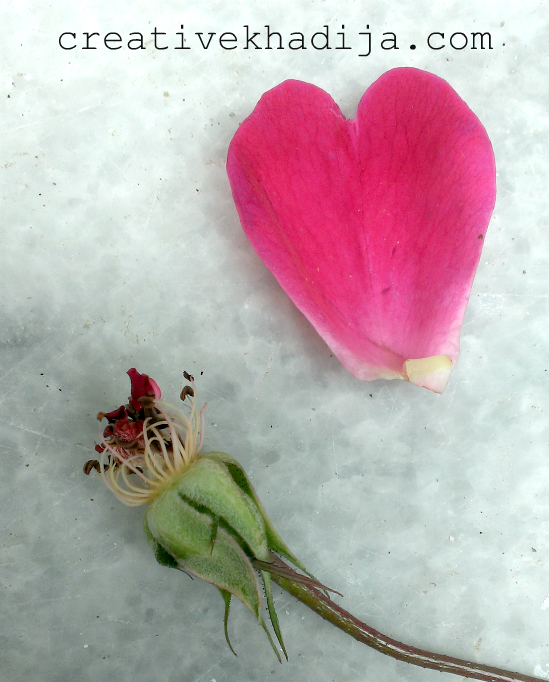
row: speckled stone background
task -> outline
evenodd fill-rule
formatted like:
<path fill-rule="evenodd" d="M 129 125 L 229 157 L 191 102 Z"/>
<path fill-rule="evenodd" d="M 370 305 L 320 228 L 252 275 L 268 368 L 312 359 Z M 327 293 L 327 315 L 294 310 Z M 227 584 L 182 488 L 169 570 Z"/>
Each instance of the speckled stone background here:
<path fill-rule="evenodd" d="M 216 589 L 156 564 L 140 528 L 143 510 L 124 507 L 93 477 L 81 473 L 97 436 L 96 412 L 116 408 L 130 392 L 125 370 L 133 366 L 154 376 L 169 399 L 176 400 L 184 369 L 196 375 L 200 400 L 207 400 L 205 448 L 229 451 L 242 461 L 283 538 L 321 580 L 345 594 L 340 603 L 377 628 L 413 645 L 549 678 L 549 470 L 548 397 L 549 171 L 548 16 L 546 2 L 362 2 L 325 0 L 143 2 L 33 3 L 11 0 L 0 9 L 1 374 L 0 419 L 0 677 L 7 682 L 115 680 L 119 682 L 366 681 L 439 682 L 442 674 L 400 664 L 351 640 L 276 588 L 275 597 L 291 661 L 279 666 L 262 631 L 242 605 L 234 604 L 229 627 L 237 659 L 223 641 L 223 603 Z M 232 135 L 265 90 L 289 77 L 309 81 L 328 91 L 351 118 L 364 91 L 383 71 L 405 64 L 445 77 L 482 120 L 493 142 L 498 170 L 498 198 L 463 326 L 461 358 L 442 397 L 402 382 L 362 383 L 347 374 L 251 249 L 240 227 L 225 172 L 226 151 Z M 310 35 L 328 26 L 333 47 L 343 24 L 349 50 L 245 50 L 246 24 L 266 46 L 266 25 L 281 33 L 286 46 L 292 31 Z M 108 32 L 119 32 L 125 47 L 132 31 L 146 34 L 145 50 L 108 50 L 102 41 Z M 472 32 L 491 33 L 492 49 L 471 49 Z M 236 50 L 222 50 L 217 37 L 229 30 L 237 35 Z M 399 50 L 382 50 L 383 32 L 395 32 Z M 448 39 L 458 31 L 469 39 L 465 49 L 452 49 Z M 208 51 L 201 48 L 196 32 L 215 32 Z M 189 50 L 176 50 L 182 23 Z M 366 47 L 367 25 L 372 35 L 371 55 L 360 58 Z M 84 32 L 99 32 L 86 51 Z"/>

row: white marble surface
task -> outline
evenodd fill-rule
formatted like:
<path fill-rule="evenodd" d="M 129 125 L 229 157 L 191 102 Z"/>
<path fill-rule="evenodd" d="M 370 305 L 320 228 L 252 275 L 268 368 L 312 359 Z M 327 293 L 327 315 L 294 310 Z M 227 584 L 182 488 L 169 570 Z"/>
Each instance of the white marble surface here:
<path fill-rule="evenodd" d="M 374 626 L 412 644 L 549 678 L 549 512 L 548 357 L 549 211 L 548 18 L 546 2 L 371 2 L 301 0 L 232 2 L 192 1 L 55 3 L 11 1 L 1 7 L 1 281 L 0 677 L 7 682 L 116 680 L 120 682 L 363 681 L 442 681 L 440 674 L 400 664 L 351 640 L 276 588 L 276 599 L 291 660 L 279 666 L 253 617 L 239 604 L 234 606 L 229 627 L 238 658 L 225 646 L 222 625 L 223 604 L 216 589 L 156 564 L 141 530 L 142 510 L 121 506 L 95 477 L 82 475 L 97 435 L 96 412 L 115 408 L 128 396 L 127 368 L 134 366 L 152 375 L 174 401 L 185 369 L 196 375 L 200 397 L 208 401 L 205 449 L 223 449 L 242 460 L 281 535 L 317 576 L 345 594 L 340 603 Z M 448 80 L 482 120 L 492 140 L 498 168 L 498 198 L 462 331 L 462 353 L 445 395 L 439 396 L 401 382 L 360 383 L 346 372 L 284 294 L 249 245 L 239 225 L 224 167 L 229 140 L 265 90 L 291 76 L 326 88 L 351 118 L 364 89 L 387 69 L 404 64 L 427 69 Z M 350 51 L 243 50 L 244 24 L 265 35 L 265 24 L 282 33 L 346 30 Z M 149 32 L 166 30 L 169 50 L 82 50 L 84 32 Z M 491 31 L 494 50 L 428 50 L 424 39 L 432 32 Z M 235 31 L 240 42 L 233 52 L 216 44 L 204 52 L 193 33 Z M 368 23 L 373 35 L 372 55 L 361 58 L 359 36 Z M 400 50 L 383 52 L 378 43 L 386 31 L 396 32 Z M 57 41 L 63 30 L 77 33 L 77 49 L 62 51 Z M 189 35 L 190 51 L 173 50 L 181 23 Z"/>

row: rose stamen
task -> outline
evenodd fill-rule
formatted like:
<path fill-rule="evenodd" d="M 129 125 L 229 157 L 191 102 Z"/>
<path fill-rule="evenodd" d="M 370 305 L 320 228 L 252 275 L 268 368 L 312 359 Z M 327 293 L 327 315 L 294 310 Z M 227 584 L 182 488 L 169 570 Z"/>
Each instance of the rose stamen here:
<path fill-rule="evenodd" d="M 191 383 L 180 392 L 186 412 L 160 400 L 160 390 L 155 381 L 133 369 L 128 372 L 133 383 L 129 404 L 109 413 L 99 412 L 98 419 L 108 418 L 109 423 L 100 433 L 100 445 L 95 447 L 101 459 L 88 461 L 83 469 L 88 475 L 93 468 L 97 469 L 102 480 L 118 499 L 131 507 L 149 503 L 198 458 L 202 442 L 204 405 L 199 413 L 196 407 L 194 378 L 185 372 L 185 379 Z"/>

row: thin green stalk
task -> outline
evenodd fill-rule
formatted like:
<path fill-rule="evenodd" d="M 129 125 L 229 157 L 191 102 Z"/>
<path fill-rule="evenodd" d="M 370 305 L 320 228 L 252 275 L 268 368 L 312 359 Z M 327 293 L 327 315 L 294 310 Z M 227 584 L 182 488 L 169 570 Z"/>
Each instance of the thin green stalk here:
<path fill-rule="evenodd" d="M 430 652 L 398 642 L 363 623 L 335 603 L 323 592 L 312 585 L 303 582 L 303 577 L 277 557 L 274 563 L 284 563 L 285 576 L 272 573 L 272 578 L 276 583 L 325 619 L 357 640 L 393 658 L 415 665 L 486 682 L 539 682 L 539 678 L 526 675 Z M 295 581 L 286 576 L 292 573 L 297 577 Z"/>

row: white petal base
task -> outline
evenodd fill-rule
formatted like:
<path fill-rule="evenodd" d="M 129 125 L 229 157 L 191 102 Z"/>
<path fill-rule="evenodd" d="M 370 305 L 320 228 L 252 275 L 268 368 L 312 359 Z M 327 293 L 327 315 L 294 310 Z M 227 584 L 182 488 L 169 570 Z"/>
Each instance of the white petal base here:
<path fill-rule="evenodd" d="M 438 355 L 425 358 L 406 360 L 403 366 L 403 370 L 404 378 L 417 385 L 428 389 L 438 393 L 442 393 L 446 387 L 454 364 L 448 355 Z"/>

